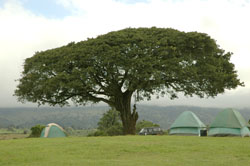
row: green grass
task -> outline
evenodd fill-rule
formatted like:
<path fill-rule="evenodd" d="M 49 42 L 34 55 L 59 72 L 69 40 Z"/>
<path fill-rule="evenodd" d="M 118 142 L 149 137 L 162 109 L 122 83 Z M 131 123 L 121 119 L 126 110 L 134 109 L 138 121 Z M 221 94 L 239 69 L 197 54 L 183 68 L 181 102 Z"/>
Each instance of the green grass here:
<path fill-rule="evenodd" d="M 140 165 L 147 166 L 159 165 L 170 166 L 236 166 L 249 165 L 250 161 L 250 138 L 228 137 L 221 138 L 209 137 L 175 136 L 119 136 L 115 137 L 80 137 L 58 138 L 52 138 L 48 139 L 44 138 L 33 138 L 4 140 L 0 140 L 0 165 L 3 166 L 7 165 L 10 166 L 60 166 L 92 166 L 100 165 L 103 166 L 127 166 L 131 165 L 140 166 Z"/>

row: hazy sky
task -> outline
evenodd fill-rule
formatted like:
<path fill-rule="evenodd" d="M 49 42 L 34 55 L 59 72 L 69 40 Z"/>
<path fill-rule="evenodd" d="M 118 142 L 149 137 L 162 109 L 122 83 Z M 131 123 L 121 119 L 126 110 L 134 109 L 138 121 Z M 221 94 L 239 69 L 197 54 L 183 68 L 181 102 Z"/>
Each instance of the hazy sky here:
<path fill-rule="evenodd" d="M 191 105 L 202 106 L 225 107 L 250 107 L 250 23 L 249 19 L 250 15 L 250 0 L 0 0 L 0 103 L 0 107 L 27 106 L 31 104 L 27 103 L 26 105 L 19 103 L 13 95 L 17 83 L 15 80 L 20 78 L 23 67 L 24 60 L 29 57 L 33 56 L 34 52 L 62 46 L 72 41 L 79 41 L 84 40 L 88 37 L 92 37 L 112 31 L 130 27 L 150 27 L 154 26 L 167 28 L 169 27 L 177 29 L 181 31 L 194 31 L 203 32 L 208 34 L 217 41 L 221 48 L 234 53 L 231 60 L 235 65 L 241 80 L 244 81 L 246 86 L 229 91 L 213 99 L 208 99 L 188 98 L 182 97 L 173 101 L 166 98 L 144 102 L 145 104 L 166 105 Z"/>

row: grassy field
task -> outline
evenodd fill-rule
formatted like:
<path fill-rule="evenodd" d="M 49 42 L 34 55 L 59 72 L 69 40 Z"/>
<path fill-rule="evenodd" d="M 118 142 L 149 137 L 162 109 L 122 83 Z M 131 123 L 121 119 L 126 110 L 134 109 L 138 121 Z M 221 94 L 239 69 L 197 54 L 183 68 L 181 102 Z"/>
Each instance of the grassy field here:
<path fill-rule="evenodd" d="M 116 137 L 79 137 L 57 138 L 30 138 L 6 140 L 0 140 L 0 165 L 3 166 L 7 165 L 10 166 L 59 166 L 92 166 L 100 165 L 103 166 L 127 166 L 131 165 L 140 166 L 140 165 L 147 166 L 159 165 L 170 166 L 235 166 L 250 165 L 250 138 L 228 137 L 220 138 L 208 137 L 176 136 L 118 136 Z"/>

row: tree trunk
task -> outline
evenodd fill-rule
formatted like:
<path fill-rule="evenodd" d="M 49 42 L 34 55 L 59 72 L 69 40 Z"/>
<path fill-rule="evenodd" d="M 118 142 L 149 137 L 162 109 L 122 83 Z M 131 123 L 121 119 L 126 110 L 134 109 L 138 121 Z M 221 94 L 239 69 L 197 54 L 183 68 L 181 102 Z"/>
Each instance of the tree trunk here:
<path fill-rule="evenodd" d="M 116 110 L 120 112 L 122 122 L 123 126 L 124 134 L 127 135 L 129 134 L 134 135 L 136 134 L 136 122 L 138 119 L 138 112 L 137 114 L 135 106 L 132 112 L 131 109 L 131 99 L 133 92 L 127 91 L 115 99 L 115 106 Z"/>

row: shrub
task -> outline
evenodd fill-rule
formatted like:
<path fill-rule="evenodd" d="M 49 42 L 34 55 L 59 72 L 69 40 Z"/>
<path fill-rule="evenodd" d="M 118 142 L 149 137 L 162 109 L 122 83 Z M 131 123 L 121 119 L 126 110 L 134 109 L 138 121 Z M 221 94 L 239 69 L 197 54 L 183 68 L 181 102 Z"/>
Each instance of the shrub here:
<path fill-rule="evenodd" d="M 122 135 L 123 133 L 123 129 L 122 124 L 120 118 L 119 112 L 113 109 L 111 109 L 102 115 L 104 116 L 99 120 L 98 125 L 97 131 L 93 133 L 88 134 L 88 136 L 109 136 Z"/>
<path fill-rule="evenodd" d="M 46 127 L 43 125 L 39 125 L 38 123 L 38 125 L 31 127 L 31 133 L 29 137 L 40 137 L 42 130 Z"/>
<path fill-rule="evenodd" d="M 106 131 L 107 135 L 112 136 L 119 135 L 123 135 L 123 129 L 121 124 L 119 125 L 109 127 Z"/>

